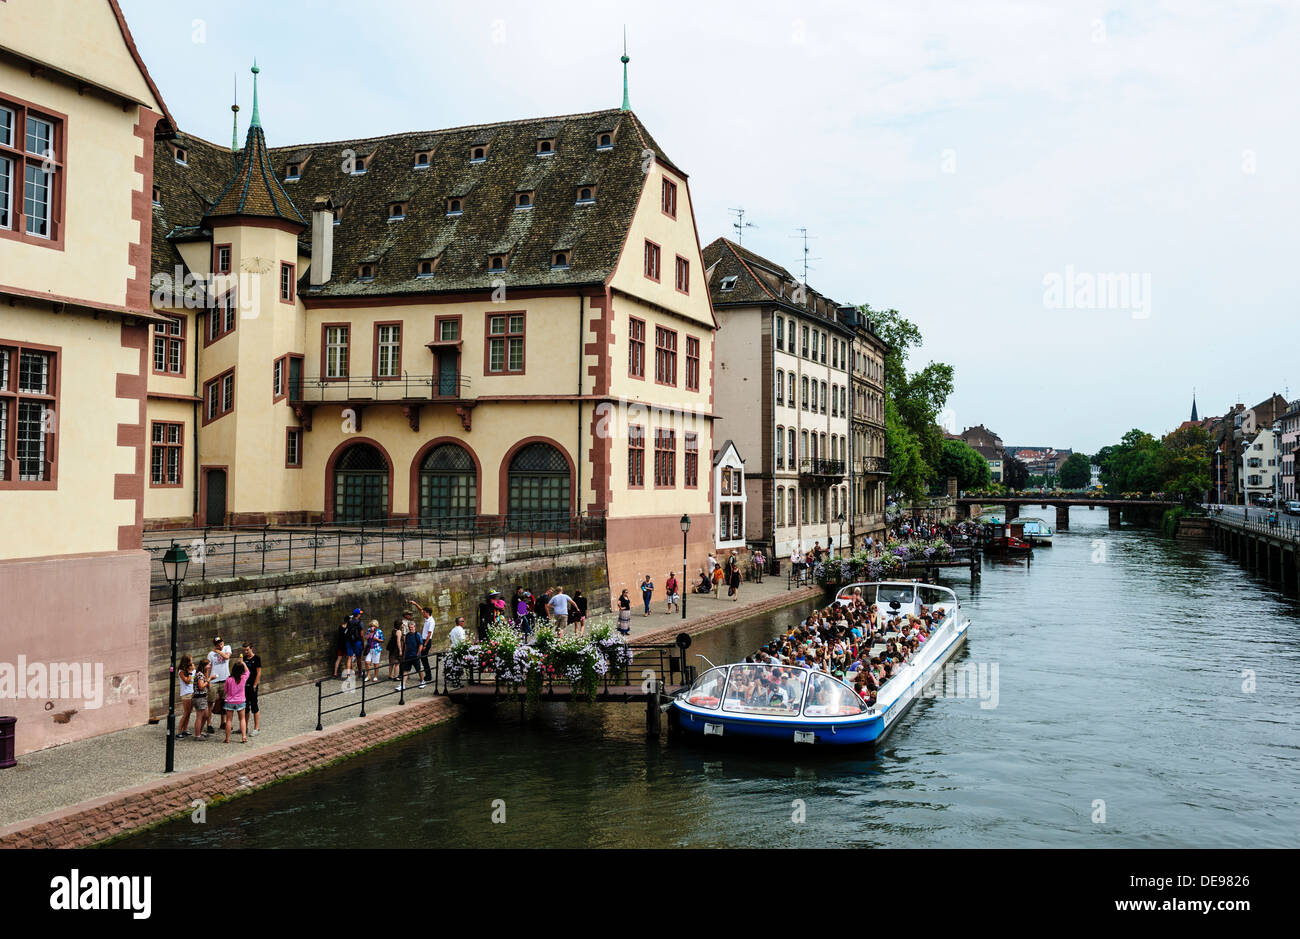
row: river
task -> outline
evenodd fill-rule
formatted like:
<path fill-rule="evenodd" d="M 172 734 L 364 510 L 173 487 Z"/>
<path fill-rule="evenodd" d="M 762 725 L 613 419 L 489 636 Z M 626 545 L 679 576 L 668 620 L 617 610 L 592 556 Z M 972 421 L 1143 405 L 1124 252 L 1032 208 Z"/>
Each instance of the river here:
<path fill-rule="evenodd" d="M 1027 562 L 987 562 L 974 589 L 965 576 L 950 581 L 974 621 L 960 661 L 997 669 L 997 699 L 938 697 L 919 701 L 876 753 L 845 755 L 801 749 L 768 755 L 644 740 L 643 706 L 543 704 L 538 715 L 521 722 L 517 707 L 504 705 L 492 719 L 462 719 L 333 767 L 208 809 L 204 825 L 183 818 L 118 843 L 118 847 L 410 847 L 858 847 L 1293 847 L 1300 828 L 1300 618 L 1296 604 L 1207 545 L 1173 542 L 1147 530 L 1107 530 L 1107 512 L 1076 507 L 1067 531 Z M 720 662 L 750 652 L 808 606 L 760 616 L 697 638 L 691 650 Z"/>

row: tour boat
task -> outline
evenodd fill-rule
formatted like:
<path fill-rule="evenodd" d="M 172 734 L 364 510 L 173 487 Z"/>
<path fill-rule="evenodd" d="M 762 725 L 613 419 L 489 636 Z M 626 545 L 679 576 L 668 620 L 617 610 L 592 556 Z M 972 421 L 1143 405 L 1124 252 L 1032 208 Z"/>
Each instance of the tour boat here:
<path fill-rule="evenodd" d="M 1043 519 L 1031 517 L 1019 517 L 1015 521 L 1023 526 L 1023 540 L 1027 541 L 1033 546 L 1052 546 L 1053 532 L 1051 528 Z"/>
<path fill-rule="evenodd" d="M 687 737 L 836 746 L 875 746 L 888 734 L 964 641 L 971 622 L 961 609 L 954 592 L 948 588 L 907 582 L 874 582 L 851 584 L 840 591 L 835 602 L 845 605 L 853 603 L 856 595 L 892 614 L 920 613 L 923 604 L 942 616 L 936 628 L 901 670 L 878 690 L 876 703 L 869 707 L 849 684 L 823 672 L 799 666 L 741 663 L 710 667 L 687 690 L 679 693 L 671 703 L 670 722 Z"/>
<path fill-rule="evenodd" d="M 988 536 L 986 542 L 989 551 L 1002 553 L 1007 555 L 1026 556 L 1032 552 L 1032 545 L 1024 536 L 1024 531 L 1018 519 L 1008 524 L 995 524 L 987 526 L 988 530 Z"/>

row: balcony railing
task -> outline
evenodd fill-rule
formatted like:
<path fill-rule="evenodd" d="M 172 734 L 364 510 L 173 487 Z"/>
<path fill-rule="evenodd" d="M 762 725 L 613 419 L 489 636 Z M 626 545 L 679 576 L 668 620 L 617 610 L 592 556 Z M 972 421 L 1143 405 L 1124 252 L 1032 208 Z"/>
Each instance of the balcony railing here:
<path fill-rule="evenodd" d="M 867 474 L 887 474 L 890 472 L 888 458 L 879 456 L 868 456 L 866 457 L 860 457 L 856 462 L 856 472 Z"/>
<path fill-rule="evenodd" d="M 824 459 L 803 459 L 800 468 L 801 475 L 812 476 L 842 478 L 845 474 L 845 461 Z"/>
<path fill-rule="evenodd" d="M 311 404 L 318 403 L 360 401 L 405 403 L 412 401 L 464 400 L 472 397 L 470 377 L 458 372 L 444 372 L 438 375 L 416 375 L 404 372 L 400 377 L 350 376 L 339 378 L 309 376 L 290 382 L 289 396 L 291 401 Z"/>

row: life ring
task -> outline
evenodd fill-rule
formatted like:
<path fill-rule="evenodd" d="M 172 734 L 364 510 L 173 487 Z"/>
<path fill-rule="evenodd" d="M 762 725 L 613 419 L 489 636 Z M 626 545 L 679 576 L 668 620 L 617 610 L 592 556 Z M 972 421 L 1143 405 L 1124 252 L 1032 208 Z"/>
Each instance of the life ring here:
<path fill-rule="evenodd" d="M 713 696 L 697 695 L 692 697 L 688 698 L 688 703 L 696 706 L 708 708 L 716 708 L 719 702 L 718 698 Z"/>

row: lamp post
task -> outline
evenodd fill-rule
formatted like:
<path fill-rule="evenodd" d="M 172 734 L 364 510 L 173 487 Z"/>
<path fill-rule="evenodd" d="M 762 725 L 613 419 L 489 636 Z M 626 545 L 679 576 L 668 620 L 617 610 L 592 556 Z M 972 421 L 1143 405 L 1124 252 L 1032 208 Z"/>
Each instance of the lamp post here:
<path fill-rule="evenodd" d="M 841 511 L 837 520 L 839 524 L 839 543 L 841 547 L 841 552 L 843 549 L 843 527 L 845 519 L 844 513 Z"/>
<path fill-rule="evenodd" d="M 689 582 L 687 578 L 687 536 L 691 526 L 691 520 L 688 514 L 683 514 L 680 520 L 680 525 L 683 536 L 683 575 L 681 589 L 681 605 L 682 619 L 686 620 L 686 601 L 689 590 Z"/>
<path fill-rule="evenodd" d="M 172 590 L 172 612 L 170 646 L 169 701 L 165 766 L 165 773 L 174 772 L 176 671 L 178 620 L 178 595 L 179 585 L 185 578 L 189 562 L 189 557 L 185 550 L 173 541 L 162 560 L 164 575 Z"/>

